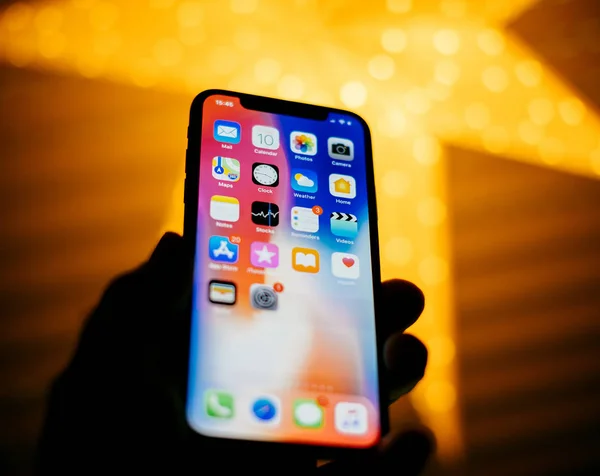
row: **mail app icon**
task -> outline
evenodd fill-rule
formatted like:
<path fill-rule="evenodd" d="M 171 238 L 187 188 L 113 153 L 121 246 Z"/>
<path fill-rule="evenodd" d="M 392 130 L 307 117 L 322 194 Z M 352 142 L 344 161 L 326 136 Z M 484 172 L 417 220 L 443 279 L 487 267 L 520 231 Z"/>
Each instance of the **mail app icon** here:
<path fill-rule="evenodd" d="M 221 120 L 217 120 L 214 124 L 214 136 L 215 140 L 222 142 L 233 144 L 238 144 L 241 139 L 241 128 L 240 124 L 232 121 Z"/>

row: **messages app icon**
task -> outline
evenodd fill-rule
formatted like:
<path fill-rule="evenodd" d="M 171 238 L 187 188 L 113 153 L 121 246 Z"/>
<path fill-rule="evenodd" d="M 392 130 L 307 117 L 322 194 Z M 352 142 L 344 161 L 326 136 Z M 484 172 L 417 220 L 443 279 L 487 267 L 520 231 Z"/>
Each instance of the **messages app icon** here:
<path fill-rule="evenodd" d="M 214 137 L 216 141 L 223 142 L 233 144 L 238 144 L 241 139 L 241 127 L 239 123 L 231 121 L 221 120 L 217 120 L 214 124 Z"/>

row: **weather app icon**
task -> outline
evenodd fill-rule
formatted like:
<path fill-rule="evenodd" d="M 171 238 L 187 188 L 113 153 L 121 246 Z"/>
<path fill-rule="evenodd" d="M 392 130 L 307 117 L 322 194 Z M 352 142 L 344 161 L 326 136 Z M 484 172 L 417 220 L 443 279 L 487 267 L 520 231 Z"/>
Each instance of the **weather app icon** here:
<path fill-rule="evenodd" d="M 208 245 L 210 258 L 215 261 L 232 264 L 238 262 L 238 255 L 239 245 L 232 243 L 228 237 L 214 235 L 209 238 L 209 247 Z"/>
<path fill-rule="evenodd" d="M 291 176 L 291 183 L 292 189 L 299 192 L 312 193 L 316 193 L 318 189 L 318 178 L 316 173 L 310 170 L 300 169 L 293 169 Z"/>

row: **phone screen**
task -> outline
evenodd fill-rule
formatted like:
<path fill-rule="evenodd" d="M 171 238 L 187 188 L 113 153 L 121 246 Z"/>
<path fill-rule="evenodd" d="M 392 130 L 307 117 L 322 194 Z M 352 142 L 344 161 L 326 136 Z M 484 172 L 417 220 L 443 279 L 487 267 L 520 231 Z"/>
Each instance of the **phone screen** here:
<path fill-rule="evenodd" d="M 352 114 L 332 110 L 324 121 L 245 109 L 238 98 L 217 94 L 204 99 L 200 142 L 199 187 L 187 415 L 190 426 L 203 435 L 226 438 L 362 448 L 376 444 L 381 436 L 379 388 L 369 214 L 376 211 L 369 208 L 367 174 L 370 141 L 366 127 Z"/>

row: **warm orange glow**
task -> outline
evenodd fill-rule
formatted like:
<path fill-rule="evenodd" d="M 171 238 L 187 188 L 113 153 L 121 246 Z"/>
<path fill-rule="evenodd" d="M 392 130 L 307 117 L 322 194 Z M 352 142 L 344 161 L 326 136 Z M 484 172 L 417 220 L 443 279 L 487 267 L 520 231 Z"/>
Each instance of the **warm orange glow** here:
<path fill-rule="evenodd" d="M 414 404 L 437 436 L 441 458 L 459 457 L 462 447 L 457 400 L 461 394 L 455 379 L 451 276 L 444 183 L 444 143 L 504 154 L 519 160 L 586 175 L 600 176 L 600 121 L 570 87 L 564 84 L 526 47 L 502 28 L 506 21 L 530 4 L 532 0 L 467 2 L 459 0 L 430 1 L 388 0 L 380 4 L 353 2 L 352 10 L 342 1 L 297 0 L 286 2 L 271 0 L 236 0 L 216 2 L 160 0 L 118 2 L 114 0 L 67 0 L 32 4 L 17 2 L 6 9 L 0 16 L 0 59 L 15 66 L 48 69 L 71 74 L 193 94 L 211 86 L 354 109 L 372 125 L 381 223 L 382 272 L 385 278 L 398 276 L 412 280 L 425 290 L 428 308 L 414 330 L 429 346 L 432 360 L 426 377 L 413 393 Z M 169 217 L 165 217 L 165 229 L 182 230 L 182 176 Z"/>

